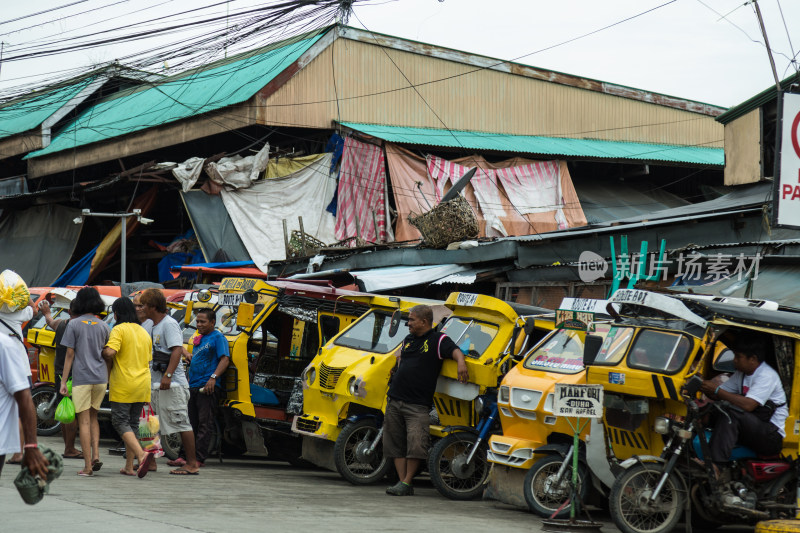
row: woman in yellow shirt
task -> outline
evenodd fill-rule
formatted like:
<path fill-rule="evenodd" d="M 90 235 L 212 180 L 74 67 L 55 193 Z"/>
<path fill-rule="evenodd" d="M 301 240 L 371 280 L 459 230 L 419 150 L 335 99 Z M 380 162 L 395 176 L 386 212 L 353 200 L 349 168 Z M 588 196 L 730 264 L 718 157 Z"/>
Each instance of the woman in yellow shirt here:
<path fill-rule="evenodd" d="M 113 427 L 119 434 L 126 446 L 126 466 L 120 470 L 120 474 L 133 476 L 135 473 L 140 479 L 146 475 L 154 458 L 153 454 L 142 449 L 137 438 L 140 417 L 144 404 L 150 402 L 151 382 L 149 365 L 152 358 L 152 343 L 150 335 L 139 323 L 133 303 L 128 297 L 121 297 L 112 304 L 116 324 L 110 334 L 109 339 L 102 353 L 103 357 L 112 364 L 108 383 Z M 133 459 L 138 459 L 140 465 L 137 471 L 133 470 Z"/>

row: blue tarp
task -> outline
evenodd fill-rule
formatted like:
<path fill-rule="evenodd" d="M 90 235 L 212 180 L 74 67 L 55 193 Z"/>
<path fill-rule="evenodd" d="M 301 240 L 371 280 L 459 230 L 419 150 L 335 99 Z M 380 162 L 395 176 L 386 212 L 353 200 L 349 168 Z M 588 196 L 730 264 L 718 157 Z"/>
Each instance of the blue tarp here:
<path fill-rule="evenodd" d="M 97 245 L 92 250 L 61 275 L 52 285 L 56 287 L 63 287 L 70 285 L 80 286 L 86 284 L 88 280 L 91 268 L 92 261 L 97 251 Z"/>
<path fill-rule="evenodd" d="M 227 262 L 205 263 L 191 263 L 191 266 L 197 267 L 208 268 L 227 268 L 250 267 L 256 267 L 255 263 L 251 261 L 236 261 L 232 262 Z M 175 265 L 169 268 L 173 271 L 179 271 L 183 265 Z"/>

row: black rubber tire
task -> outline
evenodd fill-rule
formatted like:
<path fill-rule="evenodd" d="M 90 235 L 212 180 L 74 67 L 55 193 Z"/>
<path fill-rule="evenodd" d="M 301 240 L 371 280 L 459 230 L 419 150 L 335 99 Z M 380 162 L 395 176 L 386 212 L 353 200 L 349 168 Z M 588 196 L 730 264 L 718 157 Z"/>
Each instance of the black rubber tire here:
<path fill-rule="evenodd" d="M 375 421 L 371 419 L 363 419 L 358 421 L 349 423 L 343 428 L 335 443 L 334 450 L 334 461 L 337 470 L 343 478 L 355 485 L 367 485 L 381 481 L 386 475 L 392 464 L 383 454 L 381 441 L 377 446 L 368 462 L 360 462 L 356 454 L 360 448 L 367 446 L 377 435 L 378 431 Z"/>
<path fill-rule="evenodd" d="M 56 389 L 52 386 L 41 386 L 32 390 L 32 398 L 35 412 L 39 404 L 45 403 L 49 403 L 56 394 Z M 51 436 L 60 432 L 61 427 L 61 423 L 53 418 L 46 420 L 39 419 L 37 414 L 37 436 Z"/>
<path fill-rule="evenodd" d="M 487 445 L 485 441 L 480 444 L 468 468 L 461 474 L 453 471 L 454 463 L 457 469 L 459 465 L 463 464 L 477 440 L 477 436 L 473 433 L 463 432 L 456 432 L 448 435 L 437 442 L 430 451 L 428 459 L 428 470 L 433 484 L 440 494 L 452 500 L 472 500 L 482 495 L 490 468 L 487 458 Z"/>
<path fill-rule="evenodd" d="M 166 457 L 170 460 L 178 459 L 182 443 L 180 433 L 172 433 L 174 434 L 162 435 L 160 437 L 160 443 Z"/>
<path fill-rule="evenodd" d="M 643 463 L 631 467 L 615 480 L 610 496 L 610 513 L 615 525 L 624 533 L 670 533 L 683 518 L 685 505 L 685 489 L 676 474 L 669 475 L 658 498 L 664 509 L 654 510 L 643 508 L 639 500 L 647 498 L 647 492 L 653 490 L 660 479 L 663 465 L 652 463 Z"/>
<path fill-rule="evenodd" d="M 530 468 L 525 477 L 523 486 L 525 499 L 530 511 L 544 518 L 549 518 L 570 498 L 572 474 L 573 470 L 571 460 L 565 473 L 566 485 L 563 490 L 552 494 L 546 493 L 545 484 L 550 476 L 556 476 L 563 463 L 563 458 L 559 455 L 548 455 L 539 460 Z M 578 510 L 586 499 L 588 492 L 587 472 L 584 464 L 579 464 L 578 471 L 578 504 Z M 553 518 L 565 518 L 570 516 L 570 506 L 566 506 Z"/>

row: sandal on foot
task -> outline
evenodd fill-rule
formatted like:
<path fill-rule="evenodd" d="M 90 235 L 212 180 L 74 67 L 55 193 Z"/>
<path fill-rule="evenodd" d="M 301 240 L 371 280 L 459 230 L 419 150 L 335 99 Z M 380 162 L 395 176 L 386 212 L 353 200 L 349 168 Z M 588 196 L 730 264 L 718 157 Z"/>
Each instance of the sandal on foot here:
<path fill-rule="evenodd" d="M 191 472 L 183 468 L 180 468 L 170 471 L 170 474 L 175 475 L 199 475 L 199 472 Z"/>
<path fill-rule="evenodd" d="M 63 459 L 79 459 L 83 460 L 84 458 L 83 454 L 82 452 L 78 452 L 77 454 L 72 455 L 68 455 L 62 454 Z"/>
<path fill-rule="evenodd" d="M 101 470 L 102 466 L 103 466 L 103 462 L 98 459 L 92 461 L 92 471 L 96 472 Z"/>
<path fill-rule="evenodd" d="M 129 472 L 124 469 L 120 469 L 119 473 L 122 475 L 129 476 L 134 476 L 137 474 L 134 472 Z"/>
<path fill-rule="evenodd" d="M 92 471 L 86 472 L 82 470 L 79 470 L 77 474 L 78 476 L 87 477 L 92 477 L 93 475 Z"/>
<path fill-rule="evenodd" d="M 137 475 L 140 479 L 146 476 L 149 471 L 150 466 L 155 458 L 153 452 L 147 452 L 144 458 L 141 462 L 137 470 Z"/>
<path fill-rule="evenodd" d="M 180 457 L 176 458 L 177 459 L 167 461 L 167 465 L 173 467 L 182 467 L 186 465 L 186 460 Z"/>

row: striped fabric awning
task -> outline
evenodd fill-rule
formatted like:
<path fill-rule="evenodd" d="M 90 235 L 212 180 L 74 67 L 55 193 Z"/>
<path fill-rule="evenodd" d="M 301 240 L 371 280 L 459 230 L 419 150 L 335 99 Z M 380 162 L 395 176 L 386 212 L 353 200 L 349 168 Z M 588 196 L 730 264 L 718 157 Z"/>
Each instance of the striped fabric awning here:
<path fill-rule="evenodd" d="M 342 240 L 351 237 L 359 236 L 369 242 L 387 241 L 385 202 L 386 172 L 383 150 L 375 145 L 360 142 L 346 137 L 342 156 L 338 188 L 338 202 L 335 234 L 337 239 Z"/>

